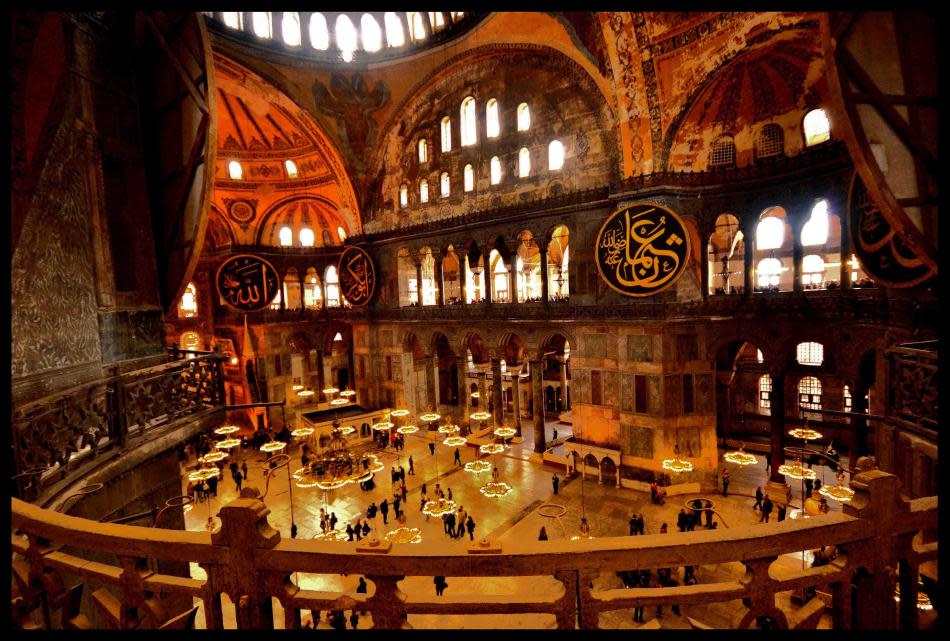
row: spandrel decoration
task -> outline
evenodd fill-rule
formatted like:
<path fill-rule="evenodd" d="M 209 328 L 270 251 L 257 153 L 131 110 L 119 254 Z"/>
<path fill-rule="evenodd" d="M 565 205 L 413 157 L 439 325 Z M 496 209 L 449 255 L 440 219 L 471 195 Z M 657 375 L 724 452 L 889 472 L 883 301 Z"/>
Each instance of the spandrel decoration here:
<path fill-rule="evenodd" d="M 611 288 L 626 296 L 642 297 L 651 296 L 673 285 L 682 274 L 689 256 L 689 234 L 682 220 L 672 211 L 655 203 L 639 202 L 620 209 L 609 216 L 597 235 L 595 251 L 596 263 L 601 276 Z"/>
<path fill-rule="evenodd" d="M 248 312 L 263 309 L 271 303 L 279 291 L 280 281 L 277 271 L 269 262 L 257 256 L 246 254 L 229 257 L 219 268 L 216 277 L 216 284 L 218 292 L 225 302 L 238 310 Z"/>
<path fill-rule="evenodd" d="M 375 269 L 371 257 L 363 250 L 357 247 L 347 247 L 340 256 L 338 268 L 341 290 L 347 301 L 354 306 L 363 306 L 369 303 L 375 293 L 376 279 Z"/>

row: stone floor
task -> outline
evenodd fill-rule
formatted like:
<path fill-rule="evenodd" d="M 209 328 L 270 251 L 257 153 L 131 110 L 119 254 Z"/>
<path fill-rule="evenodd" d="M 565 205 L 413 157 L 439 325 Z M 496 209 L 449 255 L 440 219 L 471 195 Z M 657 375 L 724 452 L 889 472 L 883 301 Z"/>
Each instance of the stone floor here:
<path fill-rule="evenodd" d="M 673 531 L 680 506 L 695 494 L 672 497 L 663 505 L 653 505 L 647 493 L 598 484 L 596 474 L 565 480 L 560 469 L 536 463 L 531 437 L 494 458 L 503 479 L 515 489 L 507 496 L 493 499 L 483 496 L 478 488 L 490 479 L 490 473 L 477 476 L 452 463 L 455 448 L 438 445 L 433 457 L 427 447 L 432 438 L 419 433 L 407 436 L 404 452 L 385 450 L 379 454 L 387 467 L 376 476 L 376 489 L 365 493 L 354 484 L 327 494 L 315 489 L 293 488 L 293 517 L 298 527 L 298 538 L 310 538 L 319 532 L 320 507 L 338 515 L 338 530 L 357 517 L 363 519 L 369 502 L 392 498 L 389 467 L 403 465 L 408 472 L 408 456 L 413 457 L 415 475 L 407 475 L 408 500 L 406 525 L 420 529 L 424 540 L 452 541 L 462 554 L 469 542 L 468 538 L 452 540 L 444 533 L 441 519 L 426 519 L 420 510 L 420 485 L 426 481 L 431 496 L 437 481 L 474 518 L 477 538 L 488 535 L 502 541 L 536 539 L 541 526 L 546 527 L 549 538 L 570 537 L 578 531 L 581 515 L 587 514 L 593 536 L 626 536 L 631 513 L 643 513 L 648 533 L 656 533 L 664 521 Z M 734 471 L 729 497 L 712 496 L 724 521 L 722 527 L 756 527 L 760 514 L 752 509 L 754 488 L 766 481 L 764 458 L 759 456 L 759 464 Z M 445 628 L 554 627 L 553 615 L 506 617 L 499 615 L 409 615 L 409 623 L 416 628 Z M 552 579 L 538 582 L 538 577 L 449 579 L 446 593 L 511 594 L 549 589 L 558 594 L 561 585 Z M 665 611 L 659 622 L 663 628 L 689 628 L 688 616 L 713 627 L 729 627 L 738 602 L 682 608 L 681 617 Z M 268 519 L 285 537 L 289 537 L 291 513 L 287 474 L 280 474 L 272 482 L 264 499 L 271 512 Z M 238 495 L 227 468 L 216 497 L 196 505 L 186 515 L 186 528 L 196 530 L 204 528 L 209 515 Z M 318 590 L 354 590 L 359 577 L 334 575 L 297 575 L 302 587 Z M 699 582 L 713 582 L 741 576 L 744 567 L 737 563 L 697 568 Z M 264 490 L 262 461 L 265 455 L 253 450 L 234 454 L 239 461 L 246 455 L 249 469 L 248 485 Z M 411 600 L 412 596 L 433 594 L 432 576 L 407 577 L 400 587 Z M 602 614 L 601 626 L 612 628 L 634 628 L 631 609 Z M 538 508 L 548 502 L 564 506 L 567 513 L 556 522 L 538 514 Z M 619 577 L 606 571 L 594 581 L 594 588 L 621 588 Z M 370 524 L 381 535 L 398 526 L 391 511 L 388 525 L 379 514 Z M 460 450 L 463 464 L 475 459 L 477 449 L 464 445 Z M 562 477 L 558 496 L 554 496 L 551 476 L 555 471 Z M 299 447 L 290 448 L 293 467 L 299 467 Z M 781 562 L 801 564 L 801 554 L 787 556 Z M 827 482 L 834 482 L 830 470 L 818 467 Z M 233 606 L 225 606 L 225 618 L 233 620 Z M 819 627 L 830 627 L 830 615 L 824 616 Z M 656 614 L 650 607 L 646 609 L 647 624 Z M 362 618 L 359 627 L 369 627 L 369 616 Z M 193 576 L 202 577 L 203 571 L 193 565 Z M 793 487 L 793 500 L 800 500 L 800 491 Z M 831 502 L 832 510 L 840 510 L 840 504 Z M 798 510 L 792 509 L 789 518 L 796 518 Z M 283 624 L 278 605 L 278 626 Z"/>

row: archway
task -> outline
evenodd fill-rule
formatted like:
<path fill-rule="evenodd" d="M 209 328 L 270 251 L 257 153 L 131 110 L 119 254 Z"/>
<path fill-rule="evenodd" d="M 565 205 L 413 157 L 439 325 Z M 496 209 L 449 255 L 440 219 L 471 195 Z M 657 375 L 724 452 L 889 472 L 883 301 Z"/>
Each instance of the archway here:
<path fill-rule="evenodd" d="M 725 439 L 734 437 L 741 439 L 759 434 L 766 435 L 770 432 L 770 403 L 771 381 L 764 355 L 754 343 L 743 338 L 737 338 L 721 346 L 715 354 L 716 372 L 716 396 L 717 434 Z"/>
<path fill-rule="evenodd" d="M 744 287 L 744 270 L 745 240 L 738 220 L 733 214 L 723 214 L 717 217 L 714 229 L 709 239 L 707 248 L 708 270 L 709 275 L 708 290 L 709 294 L 721 295 L 743 293 Z"/>

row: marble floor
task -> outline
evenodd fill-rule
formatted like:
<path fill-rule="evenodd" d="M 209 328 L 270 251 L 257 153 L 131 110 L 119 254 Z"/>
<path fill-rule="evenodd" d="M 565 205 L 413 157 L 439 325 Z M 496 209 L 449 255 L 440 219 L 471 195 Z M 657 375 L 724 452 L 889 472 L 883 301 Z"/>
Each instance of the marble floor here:
<path fill-rule="evenodd" d="M 436 481 L 474 518 L 476 537 L 490 536 L 502 542 L 537 538 L 541 526 L 546 527 L 549 538 L 570 537 L 578 531 L 581 515 L 587 514 L 593 536 L 626 536 L 631 513 L 644 514 L 647 533 L 656 533 L 665 521 L 673 531 L 681 504 L 694 495 L 672 497 L 663 505 L 652 504 L 648 493 L 598 483 L 595 474 L 565 480 L 560 469 L 535 462 L 531 437 L 493 458 L 504 480 L 515 488 L 508 496 L 491 499 L 481 494 L 478 488 L 490 479 L 490 473 L 475 475 L 453 463 L 454 448 L 438 445 L 435 457 L 429 453 L 430 436 L 419 433 L 407 436 L 403 452 L 388 449 L 378 452 L 386 468 L 376 475 L 376 489 L 364 493 L 356 484 L 330 492 L 293 487 L 293 513 L 291 509 L 287 475 L 282 473 L 272 480 L 263 502 L 270 508 L 269 523 L 289 538 L 292 516 L 298 527 L 298 538 L 310 538 L 319 532 L 320 508 L 337 514 L 339 530 L 356 518 L 365 519 L 368 504 L 392 498 L 390 467 L 402 465 L 408 471 L 408 457 L 413 457 L 415 475 L 407 475 L 408 505 L 404 506 L 407 526 L 420 528 L 423 539 L 448 541 L 464 553 L 470 538 L 452 539 L 445 535 L 441 518 L 426 519 L 420 510 L 421 484 L 426 482 L 431 497 Z M 752 509 L 755 486 L 766 483 L 764 458 L 759 455 L 759 464 L 734 472 L 729 497 L 713 496 L 727 527 L 756 527 L 760 514 Z M 498 615 L 409 615 L 409 623 L 416 628 L 443 628 L 554 627 L 554 617 L 549 615 L 520 615 L 511 618 Z M 447 593 L 512 594 L 551 589 L 557 594 L 561 585 L 552 579 L 538 582 L 538 577 L 449 579 Z M 737 603 L 722 603 L 682 608 L 679 616 L 667 611 L 658 621 L 663 628 L 689 627 L 688 616 L 713 627 L 729 626 Z M 237 497 L 237 489 L 226 468 L 216 497 L 196 505 L 185 515 L 188 530 L 204 529 L 210 513 Z M 302 587 L 318 590 L 354 591 L 358 576 L 329 575 L 297 575 Z M 744 570 L 740 563 L 698 567 L 697 576 L 700 582 L 713 582 L 741 576 Z M 262 452 L 235 452 L 236 461 L 246 457 L 249 470 L 248 484 L 264 491 Z M 433 594 L 432 576 L 407 577 L 400 586 L 407 597 Z M 631 609 L 603 613 L 601 625 L 611 628 L 634 628 Z M 548 502 L 565 506 L 567 513 L 556 522 L 537 513 L 539 507 Z M 594 581 L 594 588 L 622 588 L 619 577 L 606 571 Z M 381 535 L 399 526 L 390 510 L 388 525 L 379 514 L 369 524 Z M 463 465 L 476 457 L 477 449 L 469 445 L 459 448 Z M 293 468 L 299 467 L 299 446 L 290 446 Z M 552 474 L 557 472 L 561 479 L 558 496 L 553 495 Z M 817 467 L 827 481 L 834 481 L 830 469 Z M 361 617 L 359 628 L 369 627 L 371 616 Z M 233 607 L 226 603 L 225 618 L 233 620 Z M 802 564 L 801 554 L 781 561 Z M 647 624 L 656 615 L 652 608 L 646 608 Z M 819 627 L 830 626 L 830 615 L 824 616 Z M 193 577 L 202 577 L 203 571 L 193 565 Z M 793 501 L 800 500 L 800 491 L 793 487 Z M 282 626 L 282 614 L 277 605 L 277 623 Z M 840 510 L 840 504 L 830 503 L 833 510 Z M 790 518 L 797 516 L 797 510 L 790 510 Z"/>

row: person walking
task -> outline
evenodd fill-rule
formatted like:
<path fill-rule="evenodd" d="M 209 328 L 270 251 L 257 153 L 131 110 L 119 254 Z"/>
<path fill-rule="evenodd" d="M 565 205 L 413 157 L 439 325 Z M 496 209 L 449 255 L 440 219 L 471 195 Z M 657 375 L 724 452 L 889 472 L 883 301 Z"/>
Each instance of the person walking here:
<path fill-rule="evenodd" d="M 345 532 L 347 535 L 347 540 L 349 541 L 353 541 L 354 539 L 354 531 L 352 526 L 353 525 L 348 523 L 346 527 Z"/>
<path fill-rule="evenodd" d="M 240 473 L 236 466 L 232 469 L 232 477 L 236 485 L 237 491 L 240 494 L 242 488 L 242 484 L 243 480 Z"/>
<path fill-rule="evenodd" d="M 410 454 L 408 461 L 409 466 L 409 470 L 408 471 L 409 475 L 415 475 L 413 458 Z"/>
<path fill-rule="evenodd" d="M 382 513 L 384 524 L 388 524 L 389 503 L 388 499 L 384 499 L 380 505 L 380 512 Z"/>
<path fill-rule="evenodd" d="M 435 453 L 435 443 L 431 441 L 428 445 L 430 453 L 430 455 L 434 455 Z"/>
<path fill-rule="evenodd" d="M 460 466 L 461 466 L 461 460 L 460 451 L 458 447 L 456 447 L 454 454 L 454 464 Z"/>
<path fill-rule="evenodd" d="M 677 517 L 677 526 L 680 532 L 685 532 L 686 528 L 687 516 L 684 509 L 681 509 Z"/>
<path fill-rule="evenodd" d="M 398 480 L 399 480 L 404 483 L 405 482 L 406 472 L 403 466 L 401 464 L 399 467 L 399 475 Z"/>
<path fill-rule="evenodd" d="M 338 522 L 338 518 L 336 517 L 335 512 L 331 512 L 330 514 L 329 521 L 330 528 L 331 530 L 335 530 L 336 523 Z"/>
<path fill-rule="evenodd" d="M 667 524 L 665 523 L 664 522 L 661 526 L 659 533 L 667 533 Z"/>
<path fill-rule="evenodd" d="M 474 540 L 473 534 L 476 526 L 474 521 L 469 514 L 466 524 L 466 528 L 472 541 Z"/>
<path fill-rule="evenodd" d="M 552 475 L 552 479 L 553 491 L 554 495 L 558 495 L 559 484 L 560 482 L 559 478 L 556 473 Z"/>
<path fill-rule="evenodd" d="M 407 498 L 408 492 L 405 482 L 403 482 L 400 488 L 400 492 L 403 504 L 407 502 Z"/>
<path fill-rule="evenodd" d="M 629 528 L 629 535 L 633 536 L 638 534 L 637 523 L 637 514 L 633 514 L 628 522 Z"/>
<path fill-rule="evenodd" d="M 722 483 L 722 496 L 728 496 L 728 488 L 730 480 L 730 474 L 728 469 L 724 468 L 721 473 Z"/>
<path fill-rule="evenodd" d="M 393 502 L 394 517 L 398 520 L 400 519 L 400 511 L 401 497 L 397 495 L 394 499 Z"/>
<path fill-rule="evenodd" d="M 769 523 L 769 518 L 773 508 L 772 502 L 768 496 L 765 496 L 762 506 L 761 511 L 761 515 L 760 522 Z"/>
<path fill-rule="evenodd" d="M 754 510 L 761 508 L 763 496 L 763 492 L 761 486 L 757 486 L 755 493 L 755 502 L 752 508 Z"/>
<path fill-rule="evenodd" d="M 649 579 L 647 578 L 644 584 L 644 572 L 636 572 L 635 570 L 633 579 L 631 582 L 634 586 L 643 587 L 649 587 Z M 633 621 L 639 623 L 643 623 L 643 606 L 636 606 L 634 609 Z"/>
<path fill-rule="evenodd" d="M 368 523 L 369 522 L 365 520 L 363 521 L 362 532 L 364 537 L 368 537 L 369 534 L 371 529 Z"/>
<path fill-rule="evenodd" d="M 374 519 L 377 513 L 377 507 L 375 503 L 376 502 L 372 502 L 367 509 L 366 518 L 370 520 Z"/>
<path fill-rule="evenodd" d="M 444 576 L 434 576 L 434 583 L 437 597 L 442 595 L 445 589 L 448 585 Z"/>
<path fill-rule="evenodd" d="M 211 476 L 208 481 L 210 492 L 212 496 L 217 496 L 217 492 L 218 478 L 217 476 Z"/>
<path fill-rule="evenodd" d="M 424 481 L 421 486 L 421 493 L 422 495 L 426 495 L 427 493 L 427 485 Z"/>
<path fill-rule="evenodd" d="M 638 531 L 639 535 L 645 535 L 645 521 L 642 513 L 638 515 Z"/>
<path fill-rule="evenodd" d="M 349 618 L 352 629 L 357 629 L 359 620 L 359 616 L 355 610 L 353 610 Z"/>
<path fill-rule="evenodd" d="M 538 538 L 538 541 L 547 541 L 548 539 L 548 535 L 547 535 L 545 527 L 541 526 Z"/>
<path fill-rule="evenodd" d="M 358 594 L 365 594 L 368 592 L 367 588 L 367 584 L 364 577 L 361 576 L 357 587 L 355 591 Z"/>
<path fill-rule="evenodd" d="M 457 521 L 457 528 L 455 534 L 456 538 L 460 538 L 464 537 L 466 519 L 467 515 L 463 508 L 460 507 L 459 511 L 459 515 Z"/>
<path fill-rule="evenodd" d="M 779 504 L 777 510 L 777 521 L 779 522 L 784 521 L 786 517 L 787 505 L 785 504 Z"/>

